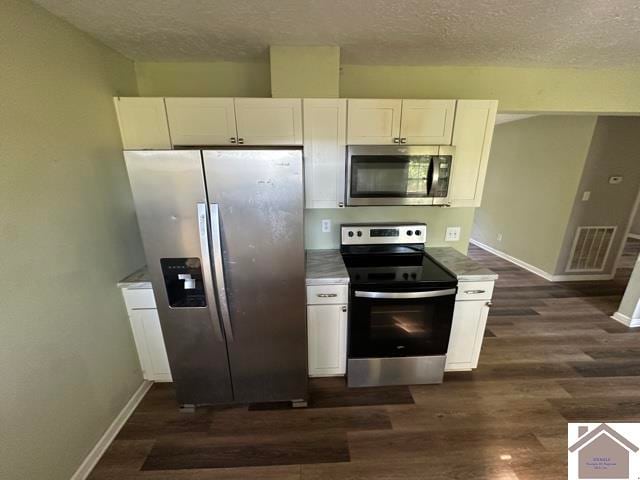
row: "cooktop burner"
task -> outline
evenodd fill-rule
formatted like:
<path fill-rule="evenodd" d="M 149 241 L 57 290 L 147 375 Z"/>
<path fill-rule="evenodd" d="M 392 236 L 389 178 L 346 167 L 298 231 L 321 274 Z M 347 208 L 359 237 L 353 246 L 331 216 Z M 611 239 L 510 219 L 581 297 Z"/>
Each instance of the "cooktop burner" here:
<path fill-rule="evenodd" d="M 458 280 L 424 251 L 424 240 L 426 236 L 426 224 L 384 224 L 368 225 L 354 224 L 342 226 L 342 242 L 341 251 L 352 285 L 370 285 L 396 287 L 422 286 L 435 288 L 456 286 Z"/>

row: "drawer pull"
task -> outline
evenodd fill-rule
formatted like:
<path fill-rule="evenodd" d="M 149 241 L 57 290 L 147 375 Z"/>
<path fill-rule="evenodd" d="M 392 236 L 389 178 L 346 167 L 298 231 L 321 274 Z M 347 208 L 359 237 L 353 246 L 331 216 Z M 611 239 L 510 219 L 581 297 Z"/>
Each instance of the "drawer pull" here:
<path fill-rule="evenodd" d="M 481 294 L 487 292 L 484 290 L 465 290 L 464 293 L 469 294 Z"/>
<path fill-rule="evenodd" d="M 317 294 L 317 297 L 324 298 L 330 298 L 337 297 L 337 294 L 333 293 L 321 293 Z"/>

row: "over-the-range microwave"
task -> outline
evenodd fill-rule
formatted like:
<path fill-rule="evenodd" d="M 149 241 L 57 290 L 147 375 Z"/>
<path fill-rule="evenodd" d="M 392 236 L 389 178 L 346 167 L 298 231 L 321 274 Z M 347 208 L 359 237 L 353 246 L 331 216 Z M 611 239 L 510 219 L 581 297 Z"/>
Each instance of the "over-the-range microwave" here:
<path fill-rule="evenodd" d="M 448 205 L 449 186 L 455 147 L 449 146 L 349 146 L 347 150 L 346 201 L 348 206 L 382 205 Z"/>

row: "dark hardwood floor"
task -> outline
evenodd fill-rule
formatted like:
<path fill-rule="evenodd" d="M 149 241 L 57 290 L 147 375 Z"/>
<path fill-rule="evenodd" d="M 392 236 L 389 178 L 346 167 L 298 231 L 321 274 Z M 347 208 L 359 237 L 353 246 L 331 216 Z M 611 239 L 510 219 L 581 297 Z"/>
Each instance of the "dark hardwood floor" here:
<path fill-rule="evenodd" d="M 609 318 L 618 305 L 640 247 L 640 242 L 630 242 L 625 252 L 625 266 L 612 281 L 551 283 L 473 246 L 469 249 L 472 257 L 500 274 L 477 371 L 446 374 L 443 385 L 348 390 L 341 379 L 312 380 L 309 409 L 267 409 L 264 405 L 201 409 L 194 414 L 178 413 L 170 384 L 155 384 L 92 473 L 91 479 L 147 479 L 151 480 L 258 479 L 308 480 L 315 479 L 493 479 L 566 479 L 567 421 L 639 421 L 640 417 L 640 333 Z"/>

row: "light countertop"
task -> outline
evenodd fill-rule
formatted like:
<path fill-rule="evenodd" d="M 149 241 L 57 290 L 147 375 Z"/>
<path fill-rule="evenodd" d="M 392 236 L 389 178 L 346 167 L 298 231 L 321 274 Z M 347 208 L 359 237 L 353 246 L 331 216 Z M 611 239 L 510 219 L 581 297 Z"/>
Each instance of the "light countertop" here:
<path fill-rule="evenodd" d="M 117 287 L 125 289 L 128 288 L 137 289 L 152 288 L 151 282 L 149 278 L 148 271 L 146 265 L 127 276 L 117 283 Z"/>
<path fill-rule="evenodd" d="M 349 284 L 349 275 L 343 261 L 339 249 L 333 249 L 329 250 L 306 250 L 306 285 Z"/>
<path fill-rule="evenodd" d="M 426 252 L 441 265 L 457 277 L 458 281 L 494 281 L 498 278 L 498 274 L 485 267 L 451 247 L 427 247 Z"/>

